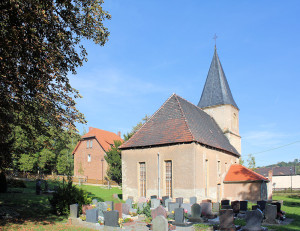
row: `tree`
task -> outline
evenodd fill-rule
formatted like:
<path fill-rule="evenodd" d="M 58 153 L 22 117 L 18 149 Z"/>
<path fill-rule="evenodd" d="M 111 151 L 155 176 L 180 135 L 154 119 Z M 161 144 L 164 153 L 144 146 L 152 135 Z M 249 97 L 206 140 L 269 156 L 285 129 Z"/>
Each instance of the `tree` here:
<path fill-rule="evenodd" d="M 116 140 L 109 151 L 108 151 L 104 157 L 109 166 L 107 172 L 108 177 L 119 184 L 122 182 L 122 166 L 121 155 L 121 151 L 118 147 L 122 144 L 122 142 L 118 140 Z"/>
<path fill-rule="evenodd" d="M 130 133 L 127 132 L 127 134 L 124 134 L 124 141 L 125 141 L 129 140 L 141 127 L 151 118 L 147 115 L 146 114 L 144 118 L 142 118 L 142 119 L 135 127 L 134 125 Z"/>
<path fill-rule="evenodd" d="M 16 126 L 20 126 L 33 140 L 37 134 L 33 134 L 31 126 L 41 134 L 48 135 L 48 127 L 52 126 L 59 129 L 68 128 L 75 130 L 75 122 L 85 123 L 84 116 L 75 107 L 75 99 L 81 97 L 78 91 L 71 87 L 67 74 L 71 72 L 75 75 L 77 67 L 82 65 L 88 54 L 80 42 L 84 39 L 93 40 L 96 44 L 104 45 L 108 39 L 109 33 L 103 22 L 111 17 L 102 7 L 103 0 L 16 0 L 2 0 L 0 4 L 0 81 L 0 168 L 4 168 L 10 165 L 12 161 L 10 153 L 15 139 L 13 132 Z"/>
<path fill-rule="evenodd" d="M 247 162 L 248 164 L 248 168 L 252 169 L 253 171 L 256 167 L 256 163 L 255 158 L 252 154 L 249 154 L 248 157 Z"/>
<path fill-rule="evenodd" d="M 240 158 L 239 156 L 239 163 L 240 165 L 244 165 L 244 161 L 241 156 Z"/>

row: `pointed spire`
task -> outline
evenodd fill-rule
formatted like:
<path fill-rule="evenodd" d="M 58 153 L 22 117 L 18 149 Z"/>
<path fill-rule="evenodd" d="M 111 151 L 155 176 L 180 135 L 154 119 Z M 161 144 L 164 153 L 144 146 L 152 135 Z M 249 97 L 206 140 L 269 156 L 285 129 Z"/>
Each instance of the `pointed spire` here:
<path fill-rule="evenodd" d="M 217 52 L 216 46 L 215 46 L 213 59 L 212 60 L 203 91 L 200 100 L 198 104 L 198 107 L 203 108 L 212 106 L 230 104 L 237 108 L 238 110 L 238 107 L 235 102 L 232 96 L 226 77 L 219 59 Z"/>

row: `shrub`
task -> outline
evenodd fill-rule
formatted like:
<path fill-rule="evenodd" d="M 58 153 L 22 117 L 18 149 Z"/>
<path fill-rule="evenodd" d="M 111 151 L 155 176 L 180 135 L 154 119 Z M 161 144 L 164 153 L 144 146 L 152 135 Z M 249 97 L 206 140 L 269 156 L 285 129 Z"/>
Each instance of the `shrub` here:
<path fill-rule="evenodd" d="M 148 202 L 147 204 L 143 209 L 142 213 L 145 214 L 146 217 L 149 218 L 151 217 L 151 212 L 150 205 Z"/>
<path fill-rule="evenodd" d="M 72 180 L 69 176 L 68 181 L 68 182 L 63 181 L 59 186 L 56 192 L 54 193 L 52 198 L 49 198 L 49 201 L 52 207 L 53 212 L 59 215 L 64 215 L 69 214 L 69 205 L 77 203 L 79 207 L 79 211 L 81 214 L 82 206 L 82 205 L 91 203 L 91 198 L 88 197 L 88 193 L 85 191 L 76 187 L 76 186 L 72 184 Z"/>
<path fill-rule="evenodd" d="M 0 176 L 0 193 L 6 193 L 7 191 L 7 184 L 6 177 L 4 171 L 1 171 Z"/>

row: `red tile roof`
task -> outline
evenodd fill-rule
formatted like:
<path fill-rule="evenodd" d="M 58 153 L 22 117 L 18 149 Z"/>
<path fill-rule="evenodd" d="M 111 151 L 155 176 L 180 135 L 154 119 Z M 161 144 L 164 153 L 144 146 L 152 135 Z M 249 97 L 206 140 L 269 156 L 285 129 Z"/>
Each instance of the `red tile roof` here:
<path fill-rule="evenodd" d="M 73 154 L 75 153 L 81 142 L 83 140 L 90 137 L 95 137 L 95 138 L 105 151 L 108 151 L 115 140 L 119 140 L 123 142 L 123 139 L 115 133 L 103 130 L 96 128 L 90 128 L 88 133 L 87 133 L 81 137 L 81 139 L 76 146 L 73 152 Z"/>
<path fill-rule="evenodd" d="M 261 175 L 239 164 L 232 164 L 224 180 L 224 182 L 236 182 L 255 181 L 268 181 L 268 179 Z"/>

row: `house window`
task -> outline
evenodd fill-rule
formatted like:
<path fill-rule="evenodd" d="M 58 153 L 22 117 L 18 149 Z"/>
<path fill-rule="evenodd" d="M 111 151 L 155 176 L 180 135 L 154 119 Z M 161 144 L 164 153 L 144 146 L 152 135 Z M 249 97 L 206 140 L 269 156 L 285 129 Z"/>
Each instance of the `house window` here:
<path fill-rule="evenodd" d="M 89 140 L 87 140 L 87 148 L 89 148 Z"/>
<path fill-rule="evenodd" d="M 91 162 L 91 154 L 88 154 L 88 162 Z"/>
<path fill-rule="evenodd" d="M 170 197 L 172 197 L 172 161 L 165 161 L 166 171 L 166 195 Z"/>
<path fill-rule="evenodd" d="M 93 140 L 90 140 L 90 148 L 92 148 L 92 144 Z"/>
<path fill-rule="evenodd" d="M 142 197 L 146 197 L 146 167 L 145 162 L 141 162 L 139 163 L 140 167 L 140 196 Z"/>

